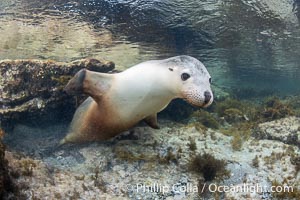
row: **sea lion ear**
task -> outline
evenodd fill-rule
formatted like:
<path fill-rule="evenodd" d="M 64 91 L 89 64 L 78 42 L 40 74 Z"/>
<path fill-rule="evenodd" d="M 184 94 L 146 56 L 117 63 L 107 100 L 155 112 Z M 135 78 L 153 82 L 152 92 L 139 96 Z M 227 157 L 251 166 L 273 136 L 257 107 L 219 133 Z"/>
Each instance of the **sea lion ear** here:
<path fill-rule="evenodd" d="M 145 123 L 151 127 L 152 128 L 157 129 L 161 128 L 158 126 L 157 119 L 157 114 L 154 114 L 149 116 L 145 118 L 144 119 Z"/>
<path fill-rule="evenodd" d="M 100 101 L 103 94 L 107 92 L 111 85 L 112 75 L 103 73 L 94 72 L 84 69 L 83 69 L 78 72 L 75 75 L 68 83 L 64 89 L 64 91 L 65 91 L 69 94 L 77 95 L 83 93 L 88 95 L 92 97 L 96 102 Z"/>

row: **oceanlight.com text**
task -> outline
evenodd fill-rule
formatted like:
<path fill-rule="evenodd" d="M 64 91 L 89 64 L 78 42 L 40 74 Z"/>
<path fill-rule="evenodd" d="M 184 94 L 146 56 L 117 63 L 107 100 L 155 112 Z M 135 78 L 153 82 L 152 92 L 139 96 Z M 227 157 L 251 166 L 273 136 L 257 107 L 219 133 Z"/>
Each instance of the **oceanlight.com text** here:
<path fill-rule="evenodd" d="M 259 184 L 253 185 L 246 184 L 238 185 L 233 186 L 233 185 L 228 186 L 222 185 L 210 184 L 209 183 L 208 188 L 209 192 L 222 192 L 227 193 L 231 192 L 235 193 L 239 193 L 243 192 L 248 193 L 260 193 L 265 192 L 278 193 L 287 192 L 285 193 L 293 192 L 293 190 L 294 190 L 292 186 L 282 185 L 284 186 L 273 186 L 267 187 L 269 186 L 263 186 Z M 202 190 L 204 188 L 208 186 L 205 184 L 201 187 L 203 187 Z"/>

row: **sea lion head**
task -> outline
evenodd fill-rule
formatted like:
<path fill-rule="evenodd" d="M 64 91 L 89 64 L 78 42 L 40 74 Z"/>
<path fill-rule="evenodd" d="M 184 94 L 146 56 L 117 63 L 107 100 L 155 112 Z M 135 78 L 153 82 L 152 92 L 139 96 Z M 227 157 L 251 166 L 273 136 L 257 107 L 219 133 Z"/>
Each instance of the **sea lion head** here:
<path fill-rule="evenodd" d="M 169 71 L 176 74 L 175 83 L 177 90 L 178 96 L 186 101 L 191 104 L 196 106 L 205 107 L 209 106 L 213 101 L 213 94 L 210 86 L 211 82 L 211 77 L 205 66 L 201 62 L 195 58 L 188 56 L 182 55 L 184 56 L 178 56 L 167 59 L 165 61 L 167 64 Z"/>

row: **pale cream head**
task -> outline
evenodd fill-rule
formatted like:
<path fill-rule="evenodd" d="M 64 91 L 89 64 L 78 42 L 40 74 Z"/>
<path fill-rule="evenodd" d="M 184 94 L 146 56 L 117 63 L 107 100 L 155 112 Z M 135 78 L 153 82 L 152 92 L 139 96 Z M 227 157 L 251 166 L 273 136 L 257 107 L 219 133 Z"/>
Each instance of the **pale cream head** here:
<path fill-rule="evenodd" d="M 188 56 L 182 55 L 184 56 L 178 56 L 167 59 L 161 61 L 161 64 L 166 66 L 168 68 L 170 76 L 173 76 L 172 81 L 174 93 L 177 93 L 178 98 L 182 98 L 191 104 L 196 106 L 205 107 L 209 106 L 213 101 L 213 94 L 210 86 L 211 82 L 211 77 L 204 65 L 200 61 L 195 58 Z"/>

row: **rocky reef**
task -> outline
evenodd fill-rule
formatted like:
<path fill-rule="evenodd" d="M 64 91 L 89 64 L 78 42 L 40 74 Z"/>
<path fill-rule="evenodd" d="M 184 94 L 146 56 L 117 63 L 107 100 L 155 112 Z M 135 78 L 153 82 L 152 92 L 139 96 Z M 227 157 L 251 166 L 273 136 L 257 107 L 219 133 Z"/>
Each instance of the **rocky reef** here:
<path fill-rule="evenodd" d="M 6 194 L 13 191 L 13 184 L 9 175 L 8 168 L 8 164 L 6 159 L 5 158 L 5 147 L 3 143 L 2 144 L 2 139 L 0 135 L 0 199 L 3 199 Z M 2 131 L 1 128 L 0 131 Z"/>
<path fill-rule="evenodd" d="M 300 119 L 296 117 L 289 117 L 281 120 L 278 120 L 259 124 L 255 132 L 254 131 L 254 136 L 258 139 L 268 139 L 281 141 L 287 144 L 292 144 L 298 146 L 300 149 Z"/>
<path fill-rule="evenodd" d="M 243 141 L 238 151 L 232 147 L 232 139 L 236 136 L 226 135 L 219 130 L 199 128 L 192 124 L 185 125 L 166 120 L 160 120 L 161 130 L 154 130 L 148 127 L 139 126 L 110 141 L 98 143 L 53 148 L 53 143 L 58 142 L 60 137 L 53 137 L 53 132 L 58 132 L 59 129 L 64 130 L 64 126 L 48 128 L 32 128 L 23 126 L 16 129 L 10 134 L 6 140 L 12 150 L 23 152 L 26 156 L 21 156 L 8 150 L 6 157 L 9 162 L 9 166 L 17 171 L 14 176 L 15 181 L 20 187 L 20 193 L 25 195 L 27 199 L 35 198 L 64 199 L 91 199 L 95 198 L 120 199 L 193 199 L 203 198 L 226 199 L 272 199 L 280 196 L 284 199 L 298 199 L 300 179 L 299 168 L 299 149 L 294 145 L 268 139 L 259 140 L 252 136 Z M 250 187 L 263 186 L 263 190 L 257 192 L 243 191 L 235 192 L 243 185 Z M 270 192 L 271 186 L 290 186 L 294 191 Z M 228 186 L 232 190 L 225 192 L 213 191 L 218 186 Z M 26 131 L 37 134 L 32 135 L 19 133 Z M 285 118 L 278 120 L 278 123 L 289 120 Z M 50 139 L 52 143 L 52 148 L 49 144 Z M 43 136 L 38 137 L 42 132 Z"/>
<path fill-rule="evenodd" d="M 70 78 L 78 71 L 83 68 L 86 68 L 94 71 L 103 72 L 108 72 L 114 69 L 114 63 L 109 61 L 93 59 L 83 59 L 67 63 L 51 61 L 33 60 L 4 60 L 0 61 L 0 73 L 1 77 L 0 82 L 0 125 L 3 126 L 11 124 L 13 120 L 19 120 L 30 119 L 27 121 L 34 121 L 47 113 L 51 113 L 53 119 L 57 116 L 67 113 L 65 108 L 73 108 L 65 105 L 76 105 L 76 102 L 74 98 L 66 95 L 62 90 Z M 58 114 L 54 112 L 58 110 Z"/>

